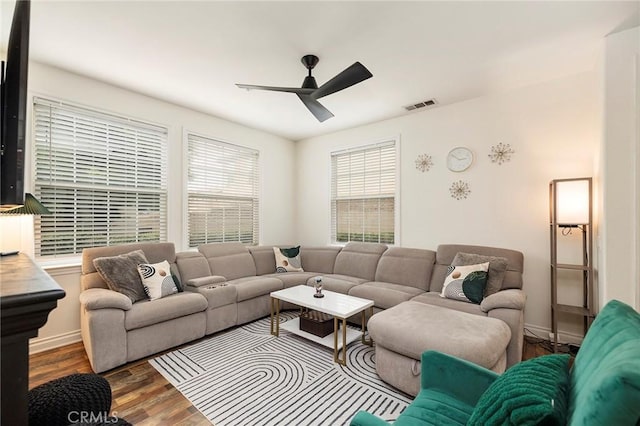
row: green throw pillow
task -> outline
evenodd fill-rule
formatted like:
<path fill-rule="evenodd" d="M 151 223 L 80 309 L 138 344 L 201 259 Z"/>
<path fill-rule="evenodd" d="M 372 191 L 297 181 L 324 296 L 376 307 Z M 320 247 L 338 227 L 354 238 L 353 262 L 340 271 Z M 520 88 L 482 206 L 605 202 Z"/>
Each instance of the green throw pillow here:
<path fill-rule="evenodd" d="M 451 299 L 480 304 L 484 296 L 485 288 L 487 281 L 487 271 L 489 267 L 489 261 L 481 264 L 456 266 L 452 265 L 448 267 L 441 295 L 443 297 Z"/>
<path fill-rule="evenodd" d="M 534 358 L 517 364 L 509 369 L 492 384 L 480 398 L 467 424 L 480 426 L 495 425 L 565 425 L 568 407 L 569 363 L 570 355 L 563 355 L 550 355 Z"/>
<path fill-rule="evenodd" d="M 489 262 L 488 275 L 485 291 L 485 295 L 488 296 L 501 290 L 508 265 L 508 259 L 503 257 L 489 256 L 479 255 L 477 254 L 458 252 L 450 265 L 454 266 L 469 265 Z"/>
<path fill-rule="evenodd" d="M 462 289 L 464 294 L 467 299 L 476 304 L 480 304 L 484 296 L 485 287 L 487 282 L 487 272 L 481 271 L 473 271 L 466 276 L 463 281 L 462 285 Z"/>
<path fill-rule="evenodd" d="M 295 246 L 297 247 L 285 248 L 280 248 L 280 252 L 284 255 L 289 258 L 293 258 L 299 255 L 300 250 L 300 246 Z"/>

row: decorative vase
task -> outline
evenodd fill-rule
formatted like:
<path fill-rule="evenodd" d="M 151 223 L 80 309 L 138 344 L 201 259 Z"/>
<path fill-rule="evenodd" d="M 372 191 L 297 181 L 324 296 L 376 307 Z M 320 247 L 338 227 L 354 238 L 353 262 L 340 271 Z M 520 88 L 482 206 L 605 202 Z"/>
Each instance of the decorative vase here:
<path fill-rule="evenodd" d="M 322 278 L 323 277 L 319 276 L 315 278 L 315 282 L 314 287 L 316 292 L 313 296 L 316 298 L 320 298 L 324 297 L 324 294 L 322 294 Z"/>

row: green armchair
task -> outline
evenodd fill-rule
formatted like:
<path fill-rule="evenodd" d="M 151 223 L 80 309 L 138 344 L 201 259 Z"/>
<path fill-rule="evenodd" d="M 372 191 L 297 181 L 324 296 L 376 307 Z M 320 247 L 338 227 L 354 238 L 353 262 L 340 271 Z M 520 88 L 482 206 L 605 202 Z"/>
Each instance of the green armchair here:
<path fill-rule="evenodd" d="M 549 407 L 555 411 L 552 424 L 564 423 L 572 425 L 640 425 L 640 314 L 626 304 L 614 300 L 608 303 L 601 311 L 587 333 L 570 372 L 565 358 L 565 377 L 552 384 L 554 391 L 562 393 L 563 401 L 550 399 Z M 526 374 L 532 375 L 532 384 L 548 383 L 541 380 L 535 368 L 545 364 L 543 357 L 523 362 L 504 373 L 498 390 L 498 374 L 463 360 L 438 352 L 428 351 L 422 354 L 421 389 L 413 402 L 403 411 L 394 424 L 398 426 L 437 425 L 465 425 L 470 420 L 477 419 L 479 413 L 475 409 L 487 410 L 487 395 L 492 393 L 490 403 L 501 405 L 493 412 L 491 421 L 486 421 L 482 424 L 521 424 L 516 411 L 521 409 L 522 401 L 527 399 Z M 390 424 L 361 410 L 351 421 L 351 426 L 381 426 Z M 513 392 L 503 385 L 509 375 L 522 381 L 522 387 Z M 517 404 L 510 400 L 515 392 L 520 394 Z M 506 416 L 499 421 L 495 420 L 496 413 Z M 556 362 L 561 359 L 553 355 L 548 357 Z M 558 411 L 563 411 L 558 417 Z"/>
<path fill-rule="evenodd" d="M 439 425 L 465 425 L 470 417 L 479 398 L 499 375 L 494 372 L 467 361 L 437 351 L 427 351 L 422 354 L 421 390 L 414 400 L 402 413 L 394 424 L 398 426 Z M 351 422 L 351 426 L 389 426 L 387 422 L 367 412 L 359 411 Z"/>

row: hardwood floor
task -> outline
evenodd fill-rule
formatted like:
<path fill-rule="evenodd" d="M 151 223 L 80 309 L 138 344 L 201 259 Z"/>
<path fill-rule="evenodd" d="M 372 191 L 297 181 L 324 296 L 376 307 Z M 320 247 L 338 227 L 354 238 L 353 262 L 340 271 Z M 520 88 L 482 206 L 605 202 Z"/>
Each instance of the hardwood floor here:
<path fill-rule="evenodd" d="M 113 415 L 125 419 L 131 423 L 137 425 L 210 425 L 209 421 L 177 390 L 147 362 L 148 358 L 127 364 L 102 374 L 109 382 L 112 388 L 113 398 L 111 410 Z M 75 373 L 88 373 L 92 372 L 83 344 L 80 342 L 30 356 L 30 366 L 29 389 L 53 379 Z"/>
<path fill-rule="evenodd" d="M 148 363 L 146 358 L 112 370 L 102 374 L 109 382 L 113 391 L 112 414 L 125 419 L 131 423 L 137 425 L 210 425 L 209 421 L 161 375 Z M 82 343 L 80 342 L 30 356 L 30 367 L 29 388 L 66 375 L 76 373 L 88 373 L 92 371 Z M 550 353 L 544 340 L 525 337 L 523 352 L 523 359 L 528 359 Z"/>
<path fill-rule="evenodd" d="M 525 336 L 524 340 L 523 351 L 523 360 L 525 360 L 545 355 L 552 354 L 551 342 L 541 339 L 528 336 Z"/>

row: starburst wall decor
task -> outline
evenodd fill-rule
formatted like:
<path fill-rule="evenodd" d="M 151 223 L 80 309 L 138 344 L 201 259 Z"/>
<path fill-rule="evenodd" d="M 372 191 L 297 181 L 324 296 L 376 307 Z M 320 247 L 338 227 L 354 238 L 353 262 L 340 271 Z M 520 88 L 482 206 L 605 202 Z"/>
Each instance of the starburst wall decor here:
<path fill-rule="evenodd" d="M 416 169 L 422 172 L 424 172 L 429 171 L 429 170 L 433 164 L 434 164 L 430 155 L 424 154 L 420 154 L 415 161 Z"/>
<path fill-rule="evenodd" d="M 466 199 L 471 192 L 469 184 L 465 181 L 459 180 L 460 181 L 453 182 L 450 188 L 451 197 L 457 200 Z"/>
<path fill-rule="evenodd" d="M 500 165 L 504 162 L 510 161 L 511 155 L 516 152 L 511 148 L 510 144 L 504 144 L 501 142 L 497 145 L 491 147 L 491 152 L 488 156 L 493 163 L 498 163 Z"/>

